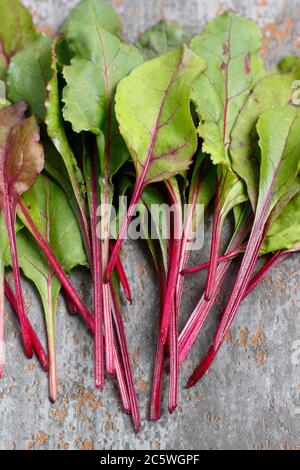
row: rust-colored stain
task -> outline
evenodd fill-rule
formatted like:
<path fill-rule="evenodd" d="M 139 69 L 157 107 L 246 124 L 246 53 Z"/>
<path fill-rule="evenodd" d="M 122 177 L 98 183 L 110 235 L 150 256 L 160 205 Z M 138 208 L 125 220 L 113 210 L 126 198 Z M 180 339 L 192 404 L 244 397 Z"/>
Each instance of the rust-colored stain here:
<path fill-rule="evenodd" d="M 146 269 L 144 265 L 140 265 L 138 269 L 138 272 L 140 276 L 145 276 L 146 272 Z"/>
<path fill-rule="evenodd" d="M 38 445 L 43 445 L 48 441 L 50 436 L 46 433 L 42 431 L 38 431 L 40 432 L 36 435 L 36 441 Z"/>
<path fill-rule="evenodd" d="M 155 449 L 160 450 L 161 446 L 161 443 L 158 441 L 156 441 L 153 446 L 154 448 Z"/>
<path fill-rule="evenodd" d="M 134 349 L 133 350 L 131 355 L 132 363 L 132 367 L 136 369 L 137 367 L 138 369 L 138 360 L 140 352 L 140 348 L 138 347 Z"/>
<path fill-rule="evenodd" d="M 112 0 L 112 4 L 115 8 L 119 8 L 123 6 L 124 4 L 124 0 Z"/>
<path fill-rule="evenodd" d="M 230 329 L 229 329 L 227 333 L 226 332 L 225 341 L 228 343 L 232 343 L 233 339 L 232 337 L 232 333 Z"/>
<path fill-rule="evenodd" d="M 247 343 L 249 334 L 247 327 L 246 328 L 240 331 L 239 340 L 239 345 L 243 347 L 245 347 Z"/>
<path fill-rule="evenodd" d="M 218 416 L 210 414 L 211 413 L 207 412 L 204 414 L 204 418 L 205 422 L 209 424 L 216 429 L 219 429 L 220 427 L 220 419 Z"/>
<path fill-rule="evenodd" d="M 264 365 L 267 359 L 267 351 L 264 349 L 259 349 L 255 354 L 255 359 L 257 364 L 260 366 Z"/>
<path fill-rule="evenodd" d="M 63 422 L 68 415 L 68 411 L 64 402 L 63 404 L 59 406 L 52 409 L 50 413 L 50 416 L 59 422 Z"/>
<path fill-rule="evenodd" d="M 256 348 L 260 345 L 262 344 L 265 339 L 265 334 L 262 326 L 260 325 L 257 330 L 255 334 L 251 339 L 251 343 L 254 348 Z"/>
<path fill-rule="evenodd" d="M 282 22 L 278 21 L 281 20 L 277 18 L 272 22 L 270 22 L 263 26 L 264 37 L 263 41 L 262 54 L 266 57 L 270 52 L 271 47 L 279 48 L 285 41 L 290 39 L 292 30 L 294 26 L 295 22 L 293 17 L 288 17 Z"/>
<path fill-rule="evenodd" d="M 147 391 L 148 387 L 148 383 L 144 380 L 143 379 L 139 379 L 137 385 L 139 390 L 143 392 Z"/>
<path fill-rule="evenodd" d="M 85 390 L 84 388 L 80 387 L 79 387 L 77 391 L 77 394 L 78 398 L 75 407 L 77 415 L 82 415 L 83 408 L 86 406 L 88 407 L 88 411 L 92 412 L 90 413 L 95 413 L 97 409 L 102 407 L 103 405 L 101 401 L 94 393 L 91 389 Z"/>
<path fill-rule="evenodd" d="M 81 440 L 79 437 L 77 440 L 78 445 L 80 450 L 94 450 L 94 442 L 91 440 Z"/>
<path fill-rule="evenodd" d="M 62 441 L 58 441 L 56 444 L 56 448 L 59 450 L 69 450 L 70 445 L 69 444 L 69 443 Z"/>

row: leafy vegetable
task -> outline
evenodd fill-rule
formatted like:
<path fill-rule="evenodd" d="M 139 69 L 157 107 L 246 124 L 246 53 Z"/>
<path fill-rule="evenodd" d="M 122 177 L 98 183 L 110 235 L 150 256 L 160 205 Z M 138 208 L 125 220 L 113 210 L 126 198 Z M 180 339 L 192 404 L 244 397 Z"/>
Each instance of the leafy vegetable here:
<path fill-rule="evenodd" d="M 120 127 L 120 131 L 128 146 L 134 163 L 137 175 L 134 191 L 128 211 L 121 227 L 118 239 L 106 270 L 106 278 L 109 279 L 134 209 L 144 189 L 150 182 L 161 181 L 179 173 L 188 168 L 197 145 L 197 139 L 189 107 L 189 92 L 192 82 L 204 69 L 204 62 L 187 48 L 183 47 L 137 67 L 127 78 L 123 79 L 118 88 L 116 98 L 116 112 Z M 144 111 L 146 107 L 152 111 L 145 115 Z M 167 333 L 167 329 L 163 335 L 165 341 Z"/>
<path fill-rule="evenodd" d="M 239 272 L 223 313 L 211 345 L 206 356 L 188 382 L 189 387 L 199 380 L 207 370 L 213 361 L 235 316 L 254 268 L 263 240 L 269 216 L 276 205 L 280 205 L 280 199 L 288 188 L 295 180 L 298 172 L 300 143 L 298 138 L 299 134 L 300 119 L 299 110 L 290 106 L 279 107 L 264 112 L 258 120 L 257 129 L 259 137 L 259 144 L 261 151 L 261 157 L 259 187 L 255 217 L 251 233 Z"/>
<path fill-rule="evenodd" d="M 1 0 L 0 3 L 1 18 L 0 29 L 0 80 L 4 79 L 6 75 L 6 71 L 12 57 L 19 51 L 36 39 L 37 35 L 31 16 L 28 10 L 25 8 L 20 0 Z"/>
<path fill-rule="evenodd" d="M 265 75 L 262 59 L 257 54 L 261 47 L 262 35 L 260 29 L 254 23 L 231 12 L 226 12 L 209 23 L 202 34 L 194 38 L 191 43 L 191 49 L 200 55 L 208 64 L 207 70 L 199 77 L 194 86 L 193 95 L 195 101 L 197 113 L 200 121 L 198 131 L 203 140 L 203 150 L 209 154 L 213 163 L 218 165 L 218 179 L 216 189 L 212 240 L 210 262 L 205 292 L 207 299 L 211 298 L 214 287 L 217 263 L 222 227 L 225 219 L 230 210 L 247 199 L 244 186 L 237 176 L 233 171 L 230 154 L 231 135 L 240 111 L 258 80 Z"/>
<path fill-rule="evenodd" d="M 25 118 L 26 104 L 22 102 L 17 105 L 5 107 L 0 110 L 0 207 L 3 214 L 9 240 L 16 295 L 19 306 L 19 317 L 25 352 L 28 357 L 32 357 L 32 350 L 30 337 L 27 324 L 19 272 L 15 230 L 16 212 L 16 208 L 21 195 L 33 184 L 38 175 L 42 170 L 44 162 L 43 148 L 39 143 L 39 129 L 34 118 Z"/>
<path fill-rule="evenodd" d="M 12 59 L 9 66 L 7 76 L 8 98 L 14 103 L 21 101 L 26 101 L 30 107 L 31 112 L 36 114 L 42 119 L 44 119 L 46 110 L 45 103 L 47 96 L 46 86 L 51 77 L 51 44 L 52 40 L 50 37 L 40 34 L 30 45 L 16 54 Z"/>
<path fill-rule="evenodd" d="M 23 201 L 26 206 L 30 207 L 30 211 L 34 216 L 35 224 L 46 241 L 52 247 L 61 266 L 68 275 L 76 265 L 86 265 L 87 263 L 78 225 L 64 193 L 57 184 L 45 176 L 41 175 L 29 191 L 24 194 Z M 19 252 L 19 264 L 26 277 L 32 280 L 40 294 L 44 308 L 48 338 L 50 374 L 50 401 L 55 402 L 57 397 L 56 378 L 57 373 L 56 369 L 55 332 L 57 298 L 60 290 L 61 284 L 48 260 L 40 250 L 33 238 L 27 231 L 21 231 L 16 238 Z"/>
<path fill-rule="evenodd" d="M 124 142 L 119 133 L 114 111 L 114 96 L 117 83 L 142 61 L 136 48 L 124 44 L 116 37 L 98 26 L 93 35 L 89 26 L 75 33 L 68 30 L 67 36 L 76 54 L 71 61 L 71 65 L 64 68 L 64 76 L 66 83 L 63 93 L 63 100 L 65 104 L 63 111 L 64 118 L 72 124 L 72 128 L 76 132 L 88 131 L 97 136 L 98 156 L 93 149 L 85 159 L 85 176 L 89 201 L 91 226 L 93 258 L 94 296 L 94 304 L 96 325 L 95 344 L 95 377 L 96 383 L 101 389 L 103 383 L 102 356 L 102 309 L 105 334 L 106 368 L 109 374 L 114 374 L 113 341 L 113 335 L 110 297 L 108 287 L 103 284 L 103 273 L 107 265 L 109 254 L 109 236 L 108 217 L 105 225 L 101 224 L 101 231 L 104 244 L 100 243 L 97 234 L 97 208 L 100 202 L 106 208 L 112 201 L 112 193 L 111 178 L 128 158 L 128 154 Z M 100 180 L 100 187 L 96 184 Z M 99 157 L 100 164 L 96 163 Z"/>
<path fill-rule="evenodd" d="M 153 59 L 158 56 L 162 55 L 179 46 L 189 43 L 190 37 L 179 25 L 162 20 L 161 20 L 141 35 L 137 40 L 136 45 L 141 51 L 145 60 Z"/>

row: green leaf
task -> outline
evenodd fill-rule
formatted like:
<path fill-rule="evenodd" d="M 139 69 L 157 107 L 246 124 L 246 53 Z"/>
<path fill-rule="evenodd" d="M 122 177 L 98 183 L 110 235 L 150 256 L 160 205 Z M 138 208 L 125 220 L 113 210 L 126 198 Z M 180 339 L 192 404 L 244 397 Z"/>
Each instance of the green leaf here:
<path fill-rule="evenodd" d="M 130 151 L 136 169 L 137 179 L 144 187 L 151 182 L 160 181 L 187 170 L 197 147 L 197 135 L 190 111 L 190 88 L 194 80 L 205 69 L 205 64 L 199 57 L 185 46 L 139 66 L 126 78 L 121 81 L 117 89 L 116 102 L 116 111 L 121 133 L 125 140 Z"/>
<path fill-rule="evenodd" d="M 199 128 L 199 134 L 203 139 L 203 151 L 210 155 L 213 163 L 230 166 L 230 157 L 228 153 L 231 133 L 241 108 L 248 98 L 254 85 L 265 73 L 262 60 L 257 54 L 261 47 L 262 39 L 262 32 L 254 22 L 230 12 L 226 12 L 208 24 L 201 35 L 194 38 L 191 43 L 191 49 L 202 57 L 208 64 L 207 70 L 198 78 L 194 85 L 193 95 L 200 121 Z"/>
<path fill-rule="evenodd" d="M 44 162 L 44 155 L 42 146 L 39 143 L 39 129 L 36 121 L 34 117 L 26 118 L 24 117 L 27 106 L 23 101 L 15 105 L 8 106 L 0 110 L 0 127 L 1 131 L 0 136 L 0 207 L 3 209 L 7 204 L 8 199 L 11 205 L 16 204 L 20 196 L 32 185 L 43 168 Z"/>
<path fill-rule="evenodd" d="M 273 222 L 268 230 L 267 234 L 261 249 L 261 253 L 264 254 L 286 249 L 293 249 L 295 246 L 299 247 L 300 243 L 300 194 L 299 191 L 284 208 Z"/>
<path fill-rule="evenodd" d="M 71 60 L 71 65 L 64 68 L 63 74 L 67 84 L 63 92 L 63 100 L 65 104 L 63 111 L 65 120 L 71 122 L 74 132 L 89 131 L 97 135 L 103 136 L 102 151 L 102 174 L 109 164 L 109 172 L 111 176 L 117 171 L 128 158 L 128 152 L 119 132 L 114 110 L 114 97 L 117 84 L 124 77 L 135 67 L 141 63 L 140 53 L 133 47 L 122 43 L 117 37 L 98 27 L 94 35 L 88 29 L 90 41 L 85 47 L 79 34 L 78 39 L 79 44 L 76 56 Z"/>
<path fill-rule="evenodd" d="M 258 120 L 257 129 L 259 137 L 259 144 L 261 151 L 261 156 L 259 186 L 259 190 L 256 211 L 256 219 L 263 214 L 266 221 L 272 210 L 284 195 L 289 188 L 295 181 L 299 169 L 300 147 L 299 132 L 300 134 L 300 110 L 291 106 L 286 105 L 282 107 L 268 110 L 263 113 Z"/>
<path fill-rule="evenodd" d="M 47 162 L 48 166 L 52 164 L 52 168 L 56 168 L 58 178 L 62 167 L 64 167 L 62 171 L 66 173 L 71 184 L 80 211 L 83 215 L 85 212 L 85 203 L 84 199 L 85 193 L 85 189 L 83 176 L 68 140 L 65 130 L 65 126 L 61 109 L 61 101 L 58 72 L 57 68 L 55 52 L 55 45 L 54 43 L 52 55 L 52 76 L 47 87 L 48 95 L 48 99 L 46 104 L 47 112 L 45 121 L 47 126 L 47 132 L 62 160 L 60 163 L 59 158 L 52 153 L 53 157 L 52 163 L 48 157 Z M 64 187 L 64 183 L 60 186 Z"/>
<path fill-rule="evenodd" d="M 26 101 L 30 108 L 31 112 L 36 114 L 43 120 L 46 112 L 45 103 L 47 96 L 47 84 L 52 75 L 51 66 L 51 47 L 52 39 L 44 35 L 40 35 L 37 39 L 25 49 L 20 52 L 13 57 L 9 66 L 8 71 L 7 85 L 8 89 L 8 99 L 14 103 L 21 101 Z"/>
<path fill-rule="evenodd" d="M 0 80 L 5 79 L 6 71 L 11 59 L 14 55 L 36 39 L 37 33 L 32 20 L 32 16 L 19 0 L 0 0 L 1 21 L 0 24 Z"/>
<path fill-rule="evenodd" d="M 231 136 L 230 155 L 233 169 L 246 183 L 250 200 L 253 208 L 256 207 L 257 200 L 259 179 L 257 177 L 259 170 L 259 153 L 257 145 L 256 123 L 260 114 L 273 107 L 282 106 L 290 102 L 293 91 L 292 84 L 299 76 L 296 68 L 292 72 L 284 74 L 280 73 L 273 74 L 264 78 L 257 84 L 241 111 Z"/>
<path fill-rule="evenodd" d="M 63 189 L 59 187 L 57 183 L 44 175 L 40 175 L 32 188 L 23 195 L 23 202 L 31 219 L 43 237 L 48 241 L 65 272 L 69 274 L 75 265 L 86 265 L 86 258 L 78 224 Z M 19 214 L 25 226 L 24 218 Z"/>
<path fill-rule="evenodd" d="M 145 60 L 149 60 L 161 55 L 165 54 L 171 50 L 183 44 L 187 44 L 190 40 L 190 36 L 177 24 L 170 23 L 164 20 L 161 20 L 141 35 L 137 40 L 136 45 L 141 51 Z"/>
<path fill-rule="evenodd" d="M 98 31 L 100 27 L 114 34 L 118 33 L 120 29 L 120 20 L 118 16 L 112 8 L 105 0 L 82 0 L 71 12 L 63 26 L 63 33 L 68 43 L 68 45 L 74 54 L 81 56 L 82 54 L 82 50 L 90 50 L 91 54 L 99 46 Z"/>

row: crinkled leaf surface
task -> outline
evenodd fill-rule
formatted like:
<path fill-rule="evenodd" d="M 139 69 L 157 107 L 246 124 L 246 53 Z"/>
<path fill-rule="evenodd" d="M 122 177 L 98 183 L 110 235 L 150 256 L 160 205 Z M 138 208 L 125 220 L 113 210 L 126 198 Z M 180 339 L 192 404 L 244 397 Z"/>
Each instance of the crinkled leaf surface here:
<path fill-rule="evenodd" d="M 167 53 L 172 49 L 187 43 L 190 41 L 190 37 L 179 25 L 162 20 L 149 29 L 138 38 L 136 45 L 141 51 L 145 60 L 148 60 Z"/>
<path fill-rule="evenodd" d="M 261 152 L 260 174 L 258 200 L 256 210 L 256 219 L 263 214 L 265 221 L 275 206 L 280 203 L 280 199 L 295 181 L 299 169 L 300 149 L 300 110 L 291 106 L 287 105 L 282 107 L 266 110 L 259 118 L 257 126 L 257 130 L 259 137 L 259 144 Z"/>
<path fill-rule="evenodd" d="M 259 179 L 257 177 L 259 170 L 259 158 L 257 154 L 257 136 L 255 126 L 261 113 L 270 108 L 283 105 L 288 104 L 291 99 L 292 91 L 292 84 L 299 76 L 296 68 L 295 70 L 289 73 L 276 73 L 266 77 L 259 81 L 245 103 L 241 111 L 231 136 L 230 154 L 233 168 L 236 173 L 246 182 L 248 194 L 253 208 L 256 207 L 257 200 Z"/>
<path fill-rule="evenodd" d="M 260 28 L 252 21 L 230 12 L 226 12 L 209 23 L 204 30 L 202 34 L 194 38 L 191 43 L 191 49 L 202 57 L 207 63 L 207 68 L 194 84 L 193 95 L 200 121 L 199 128 L 199 135 L 204 139 L 203 150 L 211 155 L 212 162 L 216 164 L 220 163 L 230 166 L 230 160 L 228 152 L 232 130 L 240 110 L 247 99 L 254 85 L 265 73 L 263 63 L 257 54 L 261 47 L 262 35 Z"/>
<path fill-rule="evenodd" d="M 285 249 L 291 249 L 296 246 L 300 246 L 300 194 L 298 193 L 283 209 L 279 215 L 271 225 L 267 233 L 266 237 L 262 246 L 261 251 L 263 254 Z"/>
<path fill-rule="evenodd" d="M 93 51 L 98 48 L 98 40 L 97 36 L 99 28 L 102 28 L 114 34 L 118 33 L 120 29 L 120 20 L 118 16 L 111 6 L 104 0 L 82 0 L 71 12 L 63 26 L 63 32 L 69 47 L 73 53 L 80 56 L 82 53 L 82 47 L 85 51 L 89 50 L 93 55 Z"/>
<path fill-rule="evenodd" d="M 185 46 L 139 66 L 127 77 L 121 81 L 118 87 L 116 97 L 116 111 L 121 133 L 125 140 L 130 151 L 136 170 L 138 179 L 142 178 L 144 186 L 151 182 L 163 180 L 186 170 L 191 163 L 191 159 L 197 148 L 197 135 L 190 111 L 190 87 L 194 80 L 205 68 L 204 61 Z"/>
<path fill-rule="evenodd" d="M 8 99 L 14 103 L 21 101 L 26 101 L 30 108 L 31 112 L 35 113 L 44 120 L 46 111 L 45 104 L 47 97 L 47 84 L 52 75 L 51 70 L 51 37 L 40 35 L 37 40 L 13 57 L 9 66 L 7 77 Z"/>
<path fill-rule="evenodd" d="M 7 79 L 8 95 L 9 100 L 15 103 L 22 101 L 26 101 L 30 108 L 31 112 L 35 113 L 44 120 L 46 111 L 45 104 L 47 97 L 47 84 L 52 75 L 51 66 L 51 47 L 52 39 L 44 35 L 39 35 L 37 39 L 25 49 L 21 51 L 13 57 L 9 66 Z"/>
<path fill-rule="evenodd" d="M 5 107 L 0 110 L 0 207 L 3 208 L 6 196 L 9 195 L 11 203 L 16 204 L 21 194 L 27 190 L 32 185 L 43 168 L 44 162 L 44 155 L 43 148 L 39 143 L 39 128 L 34 117 L 26 118 L 24 117 L 27 106 L 23 101 L 18 104 Z"/>
<path fill-rule="evenodd" d="M 1 14 L 0 31 L 0 80 L 5 78 L 7 68 L 13 55 L 21 50 L 37 38 L 37 33 L 34 26 L 31 15 L 28 10 L 24 6 L 20 0 L 0 0 L 0 10 Z"/>
<path fill-rule="evenodd" d="M 65 120 L 71 122 L 74 132 L 90 131 L 98 135 L 100 134 L 104 137 L 102 161 L 102 167 L 106 169 L 108 164 L 109 172 L 112 176 L 128 158 L 128 152 L 123 140 L 120 135 L 114 112 L 114 98 L 116 87 L 120 80 L 142 61 L 140 54 L 134 47 L 122 43 L 119 39 L 98 26 L 96 31 L 92 34 L 89 27 L 86 32 L 90 41 L 82 39 L 84 31 L 78 32 L 77 36 L 78 46 L 75 57 L 71 60 L 71 65 L 64 68 L 63 73 L 67 84 L 63 92 L 63 100 L 65 104 L 63 111 Z"/>
<path fill-rule="evenodd" d="M 52 77 L 47 86 L 48 95 L 48 99 L 46 104 L 47 112 L 45 121 L 47 126 L 47 131 L 60 157 L 51 152 L 53 159 L 47 158 L 47 166 L 51 175 L 51 167 L 56 173 L 57 181 L 60 173 L 67 174 L 71 184 L 78 206 L 84 215 L 85 209 L 84 196 L 85 192 L 83 176 L 67 137 L 61 107 L 61 101 L 59 81 L 59 77 L 56 60 L 55 49 L 54 43 L 52 54 Z"/>

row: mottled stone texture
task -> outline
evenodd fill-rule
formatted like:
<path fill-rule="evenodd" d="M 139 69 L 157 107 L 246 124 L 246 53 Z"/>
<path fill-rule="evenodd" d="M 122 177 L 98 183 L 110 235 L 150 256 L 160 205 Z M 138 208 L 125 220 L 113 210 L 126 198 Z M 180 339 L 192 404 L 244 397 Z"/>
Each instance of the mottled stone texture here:
<path fill-rule="evenodd" d="M 129 243 L 125 245 L 124 260 L 134 294 L 133 306 L 124 305 L 125 321 L 142 411 L 143 427 L 139 435 L 134 435 L 129 418 L 122 414 L 117 391 L 111 380 L 107 380 L 104 393 L 100 394 L 93 388 L 92 339 L 79 319 L 68 317 L 63 299 L 59 299 L 57 335 L 59 395 L 58 403 L 52 406 L 47 399 L 47 378 L 35 361 L 28 362 L 22 354 L 16 321 L 7 305 L 6 320 L 7 362 L 4 377 L 0 385 L 0 447 L 7 449 L 268 449 L 300 449 L 300 359 L 295 352 L 300 336 L 299 315 L 300 293 L 299 255 L 295 255 L 273 271 L 264 284 L 243 303 L 226 342 L 210 372 L 199 385 L 189 392 L 184 389 L 185 380 L 207 347 L 217 320 L 217 316 L 228 292 L 230 281 L 219 298 L 218 307 L 212 314 L 182 371 L 180 408 L 172 417 L 167 414 L 165 403 L 162 421 L 153 424 L 146 421 L 148 410 L 157 319 L 159 312 L 158 295 L 153 268 L 142 243 Z M 197 33 L 209 19 L 229 8 L 257 20 L 265 32 L 264 55 L 271 65 L 286 54 L 300 52 L 300 0 L 219 1 L 215 0 L 112 0 L 111 2 L 122 16 L 124 36 L 131 40 L 162 17 L 179 22 L 193 33 Z M 72 0 L 23 0 L 31 8 L 39 25 L 56 29 L 76 1 Z M 189 315 L 203 288 L 204 276 L 195 275 L 187 282 L 182 321 Z M 35 325 L 42 324 L 41 306 L 31 286 L 24 283 L 29 314 Z M 80 272 L 72 277 L 83 294 L 90 292 L 90 279 Z M 208 255 L 209 235 L 206 235 L 206 249 L 193 256 L 193 261 L 205 260 Z"/>

